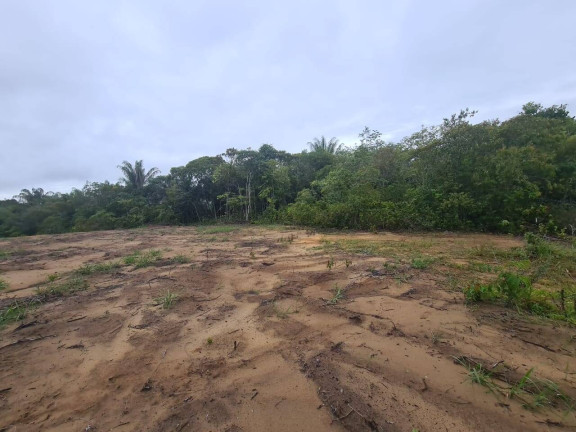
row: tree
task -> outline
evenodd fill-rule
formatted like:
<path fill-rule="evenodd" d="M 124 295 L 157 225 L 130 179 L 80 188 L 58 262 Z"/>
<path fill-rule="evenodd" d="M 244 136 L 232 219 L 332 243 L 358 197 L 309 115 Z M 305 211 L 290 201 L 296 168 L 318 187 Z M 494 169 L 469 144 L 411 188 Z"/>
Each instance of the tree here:
<path fill-rule="evenodd" d="M 125 161 L 117 167 L 124 173 L 124 178 L 121 179 L 127 187 L 138 190 L 142 190 L 147 183 L 153 178 L 161 172 L 158 168 L 151 168 L 146 174 L 143 164 L 143 160 L 135 161 L 134 167 L 129 161 Z"/>
<path fill-rule="evenodd" d="M 307 144 L 312 152 L 323 152 L 331 154 L 334 154 L 340 150 L 341 150 L 342 146 L 337 138 L 333 137 L 329 141 L 323 136 L 320 138 L 313 138 L 315 139 Z"/>

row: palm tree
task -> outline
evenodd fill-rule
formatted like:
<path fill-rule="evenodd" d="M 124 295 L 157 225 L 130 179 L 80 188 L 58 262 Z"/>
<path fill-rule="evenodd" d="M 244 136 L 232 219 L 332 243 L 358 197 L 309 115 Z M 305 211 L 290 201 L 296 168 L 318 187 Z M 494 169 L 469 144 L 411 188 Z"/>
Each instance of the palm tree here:
<path fill-rule="evenodd" d="M 135 161 L 134 167 L 129 161 L 125 161 L 117 167 L 123 172 L 124 176 L 121 180 L 128 187 L 136 189 L 143 189 L 146 184 L 153 178 L 161 172 L 158 168 L 151 168 L 146 174 L 143 164 L 143 160 Z"/>
<path fill-rule="evenodd" d="M 324 152 L 328 153 L 333 154 L 340 150 L 342 146 L 337 138 L 333 137 L 329 141 L 323 136 L 320 138 L 314 138 L 313 142 L 308 142 L 309 147 L 312 152 Z"/>

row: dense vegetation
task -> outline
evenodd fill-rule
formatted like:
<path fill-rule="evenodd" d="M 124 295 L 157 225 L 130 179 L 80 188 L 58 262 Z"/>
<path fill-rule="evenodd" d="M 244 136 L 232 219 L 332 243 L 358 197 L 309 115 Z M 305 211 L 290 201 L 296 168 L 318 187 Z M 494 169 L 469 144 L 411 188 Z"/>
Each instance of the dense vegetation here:
<path fill-rule="evenodd" d="M 223 155 L 201 157 L 160 176 L 155 168 L 146 172 L 140 160 L 134 166 L 126 161 L 119 167 L 125 179 L 119 183 L 90 183 L 69 193 L 45 193 L 43 189 L 23 190 L 16 198 L 0 201 L 0 236 L 11 236 L 135 227 L 145 224 L 186 224 L 205 221 L 258 221 L 281 222 L 322 227 L 368 229 L 472 230 L 517 233 L 532 231 L 559 235 L 576 233 L 576 121 L 563 105 L 546 107 L 528 102 L 518 115 L 506 121 L 471 122 L 474 113 L 466 110 L 445 120 L 440 125 L 425 128 L 398 143 L 385 143 L 379 132 L 366 128 L 359 136 L 359 144 L 353 148 L 341 148 L 336 140 L 316 139 L 309 144 L 309 150 L 292 155 L 266 144 L 255 150 L 228 149 Z"/>

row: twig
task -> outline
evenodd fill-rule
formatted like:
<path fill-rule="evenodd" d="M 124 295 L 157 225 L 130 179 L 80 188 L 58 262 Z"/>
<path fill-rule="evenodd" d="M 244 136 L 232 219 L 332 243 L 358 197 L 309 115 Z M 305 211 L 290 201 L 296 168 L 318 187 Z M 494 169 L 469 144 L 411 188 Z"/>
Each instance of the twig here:
<path fill-rule="evenodd" d="M 80 317 L 72 318 L 66 321 L 68 322 L 72 322 L 84 319 L 85 317 L 86 319 L 86 316 L 82 316 Z"/>

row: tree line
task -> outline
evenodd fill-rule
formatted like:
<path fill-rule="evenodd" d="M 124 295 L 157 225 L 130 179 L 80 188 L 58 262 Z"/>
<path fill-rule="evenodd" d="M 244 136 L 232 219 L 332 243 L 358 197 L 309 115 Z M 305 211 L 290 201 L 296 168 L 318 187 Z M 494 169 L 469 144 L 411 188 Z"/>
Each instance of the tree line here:
<path fill-rule="evenodd" d="M 201 222 L 276 222 L 327 228 L 374 230 L 467 230 L 512 233 L 535 231 L 557 235 L 576 233 L 576 122 L 564 105 L 544 106 L 528 102 L 519 114 L 505 121 L 494 120 L 473 123 L 474 111 L 465 110 L 446 119 L 439 125 L 426 127 L 396 143 L 385 142 L 380 132 L 366 127 L 360 134 L 357 145 L 346 149 L 335 139 L 315 138 L 303 152 L 291 154 L 264 143 L 258 150 L 231 148 L 221 155 L 198 158 L 163 175 L 155 168 L 146 171 L 142 161 L 123 162 L 119 167 L 124 179 L 118 182 L 89 183 L 68 193 L 47 193 L 41 188 L 23 191 L 12 199 L 0 201 L 0 237 L 137 227 L 147 224 L 189 224 Z"/>

